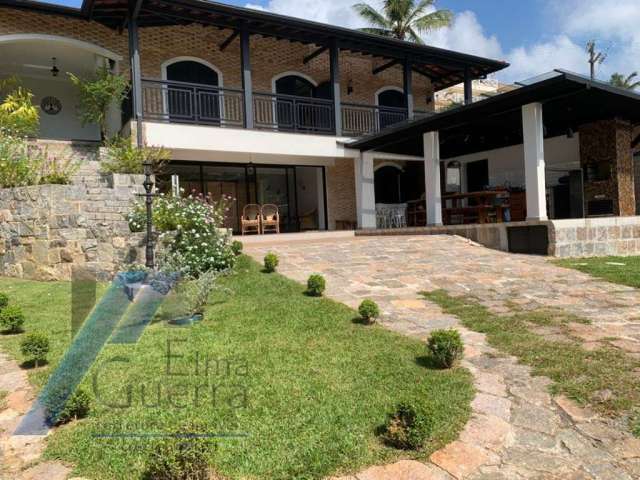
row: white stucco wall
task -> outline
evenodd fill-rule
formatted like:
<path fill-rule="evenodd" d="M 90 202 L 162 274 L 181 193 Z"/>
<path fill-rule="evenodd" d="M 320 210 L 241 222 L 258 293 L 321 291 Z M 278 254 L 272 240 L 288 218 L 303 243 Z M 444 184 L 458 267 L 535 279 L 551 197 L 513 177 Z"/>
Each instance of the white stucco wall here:
<path fill-rule="evenodd" d="M 508 182 L 511 187 L 524 187 L 525 183 L 524 170 L 524 153 L 523 144 L 514 146 L 481 152 L 458 157 L 444 159 L 444 165 L 451 161 L 457 160 L 463 164 L 462 173 L 462 187 L 465 192 L 467 183 L 465 163 L 488 159 L 489 179 L 491 186 L 500 186 Z M 563 136 L 546 139 L 544 143 L 544 150 L 547 172 L 546 176 L 547 186 L 557 185 L 557 179 L 567 173 L 549 171 L 553 169 L 571 170 L 580 168 L 579 136 L 577 132 L 572 139 Z"/>
<path fill-rule="evenodd" d="M 21 77 L 22 83 L 34 93 L 33 103 L 39 108 L 42 98 L 49 96 L 57 97 L 61 102 L 62 110 L 57 114 L 53 116 L 40 111 L 40 138 L 66 140 L 100 140 L 100 132 L 98 126 L 92 125 L 82 126 L 78 118 L 78 97 L 75 89 L 64 73 L 57 78 L 27 77 Z"/>

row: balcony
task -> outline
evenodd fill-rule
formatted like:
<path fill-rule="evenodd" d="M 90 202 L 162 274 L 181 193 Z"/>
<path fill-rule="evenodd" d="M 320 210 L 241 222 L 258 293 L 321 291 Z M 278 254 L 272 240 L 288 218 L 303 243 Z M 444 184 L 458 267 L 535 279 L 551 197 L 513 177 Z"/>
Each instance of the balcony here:
<path fill-rule="evenodd" d="M 224 127 L 242 128 L 246 126 L 245 115 L 245 95 L 243 90 L 172 81 L 142 79 L 142 116 L 144 120 L 159 122 L 217 126 Z M 259 92 L 253 92 L 252 96 L 253 128 L 260 130 L 328 135 L 336 135 L 334 108 L 334 100 Z M 363 104 L 341 103 L 342 135 L 354 137 L 370 134 L 408 119 L 407 109 Z M 427 116 L 429 112 L 414 111 L 414 117 Z"/>

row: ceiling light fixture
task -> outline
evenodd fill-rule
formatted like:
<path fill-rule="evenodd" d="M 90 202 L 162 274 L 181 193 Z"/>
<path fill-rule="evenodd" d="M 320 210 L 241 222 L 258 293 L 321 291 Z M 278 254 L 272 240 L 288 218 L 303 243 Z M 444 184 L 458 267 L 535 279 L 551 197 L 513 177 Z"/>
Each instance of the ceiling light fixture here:
<path fill-rule="evenodd" d="M 50 71 L 53 77 L 57 77 L 59 73 L 59 70 L 57 66 L 56 65 L 56 57 L 52 57 L 52 63 L 53 65 Z"/>

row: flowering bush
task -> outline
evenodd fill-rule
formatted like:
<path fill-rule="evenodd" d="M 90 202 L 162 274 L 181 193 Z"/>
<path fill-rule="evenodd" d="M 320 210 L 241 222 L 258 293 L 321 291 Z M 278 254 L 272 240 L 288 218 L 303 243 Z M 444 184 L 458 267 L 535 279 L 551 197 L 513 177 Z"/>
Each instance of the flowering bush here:
<path fill-rule="evenodd" d="M 210 270 L 223 270 L 233 266 L 235 256 L 231 248 L 229 236 L 219 228 L 223 225 L 226 208 L 226 201 L 214 202 L 208 199 L 191 195 L 184 197 L 176 197 L 160 194 L 154 198 L 153 211 L 153 223 L 156 231 L 160 232 L 160 238 L 166 249 L 162 263 L 173 267 L 183 275 L 197 277 L 201 273 Z M 143 231 L 146 223 L 146 212 L 144 200 L 139 200 L 127 217 L 131 231 Z"/>

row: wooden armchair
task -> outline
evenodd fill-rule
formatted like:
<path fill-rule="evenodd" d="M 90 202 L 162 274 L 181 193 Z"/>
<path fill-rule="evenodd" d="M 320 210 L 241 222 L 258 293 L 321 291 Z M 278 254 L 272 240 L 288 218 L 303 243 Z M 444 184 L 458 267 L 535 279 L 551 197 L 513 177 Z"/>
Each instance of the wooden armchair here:
<path fill-rule="evenodd" d="M 261 207 L 261 215 L 262 233 L 266 233 L 267 230 L 277 233 L 280 233 L 279 224 L 280 222 L 279 217 L 278 206 L 271 204 L 266 204 Z"/>
<path fill-rule="evenodd" d="M 243 213 L 240 220 L 241 226 L 241 234 L 243 235 L 247 232 L 251 233 L 252 232 L 259 234 L 261 233 L 261 221 L 260 223 L 261 211 L 260 206 L 256 204 L 246 204 L 243 209 Z"/>

